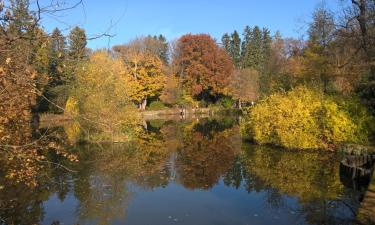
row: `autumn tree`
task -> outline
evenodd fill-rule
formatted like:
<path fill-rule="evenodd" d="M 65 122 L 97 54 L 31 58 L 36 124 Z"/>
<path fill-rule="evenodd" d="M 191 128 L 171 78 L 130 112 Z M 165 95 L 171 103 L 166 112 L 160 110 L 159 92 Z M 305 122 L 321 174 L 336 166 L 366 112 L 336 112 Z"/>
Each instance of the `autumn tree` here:
<path fill-rule="evenodd" d="M 147 35 L 149 36 L 143 37 L 139 37 L 134 39 L 123 45 L 119 45 L 113 46 L 113 50 L 123 56 L 129 54 L 131 54 L 135 52 L 140 53 L 146 53 L 157 57 L 166 65 L 168 64 L 169 58 L 168 53 L 169 55 L 169 47 L 165 37 L 162 35 L 156 36 Z"/>
<path fill-rule="evenodd" d="M 239 70 L 236 70 L 233 75 L 230 84 L 230 90 L 231 96 L 238 101 L 238 106 L 240 109 L 243 102 L 248 102 L 255 101 L 259 96 L 259 72 L 253 69 L 243 69 Z"/>
<path fill-rule="evenodd" d="M 372 0 L 352 0 L 350 5 L 344 10 L 344 15 L 340 25 L 342 28 L 339 35 L 349 42 L 354 50 L 347 60 L 347 64 L 351 63 L 353 59 L 358 59 L 362 62 L 364 62 L 363 66 L 362 81 L 357 88 L 357 92 L 361 97 L 364 103 L 375 113 L 375 36 L 375 28 L 374 24 L 375 16 L 375 2 Z"/>
<path fill-rule="evenodd" d="M 155 36 L 154 37 L 150 36 L 137 38 L 128 42 L 127 44 L 114 46 L 113 50 L 118 56 L 122 58 L 126 66 L 127 72 L 127 82 L 129 83 L 128 94 L 134 103 L 136 103 L 141 110 L 144 110 L 149 100 L 154 99 L 159 97 L 165 84 L 165 76 L 167 68 L 167 60 L 166 56 L 169 48 L 164 37 L 161 34 L 159 37 Z"/>
<path fill-rule="evenodd" d="M 105 51 L 101 50 L 93 53 L 88 60 L 79 65 L 76 71 L 76 77 L 74 87 L 68 100 L 65 109 L 65 113 L 79 122 L 79 126 L 82 131 L 90 130 L 90 135 L 84 135 L 85 140 L 94 141 L 128 141 L 138 124 L 138 118 L 136 114 L 136 110 L 127 92 L 130 85 L 127 81 L 126 67 L 123 61 L 118 58 L 114 58 Z"/>
<path fill-rule="evenodd" d="M 48 165 L 48 162 L 43 154 L 43 150 L 56 150 L 57 146 L 55 142 L 50 142 L 47 137 L 37 133 L 35 129 L 37 125 L 37 117 L 35 114 L 36 101 L 38 96 L 43 96 L 42 86 L 44 82 L 46 69 L 49 61 L 47 51 L 48 41 L 47 37 L 39 25 L 39 17 L 37 12 L 30 11 L 29 6 L 29 1 L 21 0 L 10 1 L 4 6 L 3 2 L 0 3 L 0 31 L 2 34 L 0 37 L 0 50 L 2 53 L 0 56 L 0 112 L 0 149 L 1 153 L 0 162 L 2 166 L 0 170 L 4 177 L 10 181 L 16 183 L 25 183 L 31 186 L 35 186 L 42 167 Z M 54 152 L 65 153 L 63 149 Z M 34 136 L 40 137 L 35 141 Z"/>
<path fill-rule="evenodd" d="M 173 75 L 169 75 L 165 77 L 165 84 L 163 88 L 163 90 L 161 94 L 160 99 L 163 103 L 170 105 L 172 105 L 176 104 L 181 97 L 182 93 L 182 91 L 180 87 L 179 82 L 177 77 Z"/>
<path fill-rule="evenodd" d="M 126 90 L 128 95 L 132 101 L 138 105 L 141 110 L 145 110 L 146 105 L 148 100 L 152 97 L 160 95 L 164 85 L 164 81 L 165 77 L 163 72 L 161 60 L 157 57 L 150 54 L 137 52 L 133 52 L 128 54 L 125 59 L 126 69 L 126 82 L 128 86 Z"/>
<path fill-rule="evenodd" d="M 308 32 L 309 36 L 307 47 L 304 51 L 304 54 L 306 66 L 306 78 L 316 82 L 317 81 L 323 84 L 324 91 L 327 91 L 328 85 L 334 74 L 333 68 L 331 58 L 332 60 L 332 42 L 334 41 L 335 23 L 333 15 L 323 4 L 314 11 L 313 16 L 313 20 L 310 24 Z"/>
<path fill-rule="evenodd" d="M 215 40 L 206 34 L 200 34 L 196 35 L 188 34 L 181 37 L 178 41 L 175 57 L 172 63 L 178 67 L 178 73 L 177 75 L 181 77 L 184 88 L 193 96 L 197 97 L 200 95 L 209 95 L 214 96 L 220 94 L 228 94 L 228 87 L 233 69 L 233 65 L 230 58 L 223 48 L 221 48 L 216 44 Z"/>

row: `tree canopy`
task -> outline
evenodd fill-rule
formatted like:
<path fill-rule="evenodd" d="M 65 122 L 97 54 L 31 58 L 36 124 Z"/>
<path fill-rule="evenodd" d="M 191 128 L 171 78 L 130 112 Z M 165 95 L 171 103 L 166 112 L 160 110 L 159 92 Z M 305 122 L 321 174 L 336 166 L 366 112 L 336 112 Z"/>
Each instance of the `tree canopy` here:
<path fill-rule="evenodd" d="M 188 34 L 183 36 L 178 40 L 177 47 L 177 53 L 172 62 L 178 67 L 178 72 L 177 76 L 180 76 L 183 80 L 184 87 L 187 88 L 192 95 L 198 95 L 205 91 L 209 91 L 213 95 L 221 93 L 225 95 L 228 91 L 228 86 L 233 70 L 233 65 L 230 58 L 223 48 L 218 46 L 213 38 L 206 34 L 200 34 L 196 35 Z"/>

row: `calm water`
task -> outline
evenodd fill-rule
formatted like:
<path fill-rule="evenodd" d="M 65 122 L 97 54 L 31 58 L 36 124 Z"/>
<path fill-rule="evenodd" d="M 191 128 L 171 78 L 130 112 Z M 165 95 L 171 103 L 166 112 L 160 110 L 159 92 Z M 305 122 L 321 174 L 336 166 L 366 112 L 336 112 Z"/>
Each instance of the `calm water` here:
<path fill-rule="evenodd" d="M 243 141 L 239 135 L 239 128 L 235 119 L 205 119 L 190 121 L 153 121 L 148 124 L 147 132 L 137 146 L 120 144 L 104 145 L 80 145 L 71 149 L 79 155 L 81 160 L 79 164 L 66 164 L 76 173 L 58 169 L 48 171 L 42 184 L 36 191 L 20 187 L 6 187 L 0 191 L 1 207 L 0 217 L 3 224 L 13 220 L 18 224 L 122 224 L 137 225 L 158 224 L 162 225 L 173 224 L 205 225 L 288 224 L 355 224 L 355 215 L 365 187 L 352 182 L 340 169 L 341 156 L 327 153 L 311 152 L 292 152 L 281 149 L 257 146 Z"/>

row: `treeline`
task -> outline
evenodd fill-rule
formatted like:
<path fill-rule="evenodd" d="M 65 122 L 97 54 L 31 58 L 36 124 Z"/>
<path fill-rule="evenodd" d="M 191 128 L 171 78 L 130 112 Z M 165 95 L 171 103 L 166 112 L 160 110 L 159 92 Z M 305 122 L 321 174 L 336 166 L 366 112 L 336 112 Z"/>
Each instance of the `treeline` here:
<path fill-rule="evenodd" d="M 153 103 L 159 107 L 180 105 L 196 107 L 217 103 L 223 103 L 237 101 L 239 107 L 242 101 L 249 102 L 281 90 L 287 91 L 301 84 L 322 88 L 326 93 L 336 93 L 349 95 L 357 94 L 373 109 L 374 51 L 374 26 L 373 22 L 374 6 L 372 1 L 352 1 L 343 10 L 343 15 L 336 15 L 323 5 L 315 9 L 307 34 L 309 39 L 303 40 L 282 37 L 278 31 L 272 35 L 268 28 L 252 27 L 246 26 L 241 36 L 237 31 L 224 34 L 220 43 L 206 34 L 187 34 L 169 43 L 163 35 L 137 38 L 125 44 L 115 46 L 107 51 L 108 57 L 121 59 L 124 64 L 124 72 L 133 79 L 128 78 L 127 97 L 142 110 Z M 30 66 L 38 75 L 35 85 L 39 92 L 36 105 L 32 106 L 34 112 L 62 112 L 69 95 L 74 88 L 76 78 L 82 63 L 89 62 L 94 52 L 86 47 L 87 39 L 84 29 L 76 27 L 65 37 L 57 27 L 51 34 L 46 33 L 39 24 L 38 15 L 30 10 L 28 1 L 19 0 L 2 7 L 2 27 L 4 35 L 2 37 L 2 65 L 3 70 Z"/>
<path fill-rule="evenodd" d="M 350 12 L 336 17 L 325 5 L 321 5 L 315 10 L 307 32 L 308 40 L 281 37 L 279 32 L 272 34 L 268 28 L 252 27 L 246 26 L 241 35 L 236 31 L 223 34 L 220 44 L 207 34 L 187 34 L 169 43 L 163 35 L 139 37 L 124 44 L 115 46 L 107 51 L 108 57 L 121 59 L 124 64 L 124 73 L 128 74 L 127 98 L 143 111 L 148 107 L 155 109 L 178 106 L 191 107 L 207 106 L 213 104 L 230 107 L 239 106 L 244 102 L 252 102 L 259 98 L 281 90 L 286 91 L 300 85 L 306 85 L 323 89 L 325 93 L 361 96 L 364 103 L 373 109 L 373 44 L 374 40 L 372 18 L 373 10 L 371 1 L 364 1 L 366 16 L 358 20 L 351 19 L 362 13 L 360 7 L 353 3 L 342 10 Z M 35 111 L 61 113 L 70 94 L 75 85 L 75 80 L 81 64 L 90 61 L 90 56 L 96 52 L 86 48 L 87 40 L 84 30 L 76 26 L 65 38 L 57 28 L 49 35 L 39 27 L 37 39 L 40 44 L 32 55 L 34 59 L 29 63 L 42 77 L 38 88 L 44 93 L 39 98 Z"/>

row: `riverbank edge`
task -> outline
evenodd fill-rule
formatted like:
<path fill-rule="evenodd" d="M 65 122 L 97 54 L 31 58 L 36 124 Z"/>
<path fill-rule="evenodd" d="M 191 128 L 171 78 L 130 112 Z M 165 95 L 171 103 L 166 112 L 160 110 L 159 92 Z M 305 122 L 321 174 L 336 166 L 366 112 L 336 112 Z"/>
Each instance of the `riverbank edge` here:
<path fill-rule="evenodd" d="M 182 119 L 187 117 L 188 118 L 197 118 L 210 116 L 215 114 L 221 111 L 216 109 L 210 108 L 188 108 L 184 109 L 176 108 L 171 108 L 173 109 L 154 110 L 138 111 L 144 120 L 163 119 L 167 119 L 170 117 L 177 118 L 177 117 Z M 42 127 L 51 126 L 62 125 L 71 121 L 72 119 L 71 117 L 64 114 L 43 113 L 39 115 L 39 126 Z"/>

